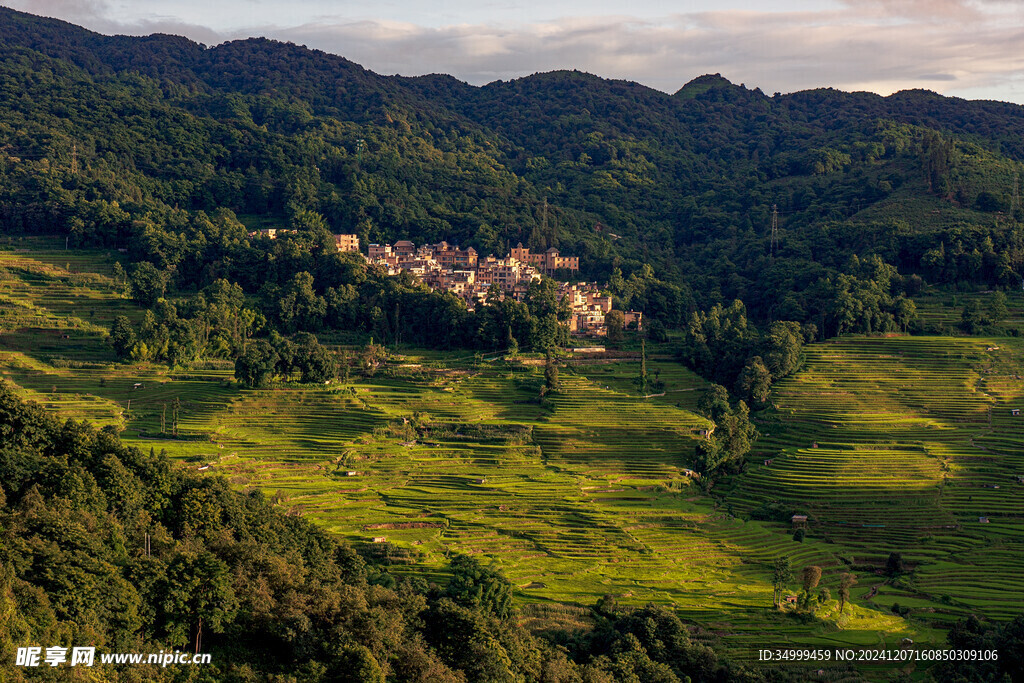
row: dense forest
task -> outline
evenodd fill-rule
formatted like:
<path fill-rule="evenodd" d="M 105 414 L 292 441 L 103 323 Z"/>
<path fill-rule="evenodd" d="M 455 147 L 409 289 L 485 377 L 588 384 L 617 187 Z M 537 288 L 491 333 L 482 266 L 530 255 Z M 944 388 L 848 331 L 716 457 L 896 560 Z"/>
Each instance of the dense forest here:
<path fill-rule="evenodd" d="M 10 655 L 17 647 L 91 645 L 101 653 L 210 652 L 210 664 L 197 667 L 126 667 L 124 680 L 175 681 L 383 682 L 536 681 L 570 683 L 765 680 L 766 672 L 722 660 L 713 649 L 692 639 L 690 629 L 665 607 L 620 608 L 609 598 L 592 607 L 589 630 L 554 630 L 536 637 L 522 627 L 511 601 L 512 585 L 497 569 L 469 556 L 453 555 L 442 586 L 414 574 L 392 575 L 385 559 L 338 542 L 302 518 L 286 515 L 260 492 L 234 492 L 222 477 L 204 478 L 172 466 L 166 457 L 122 445 L 116 431 L 73 422 L 59 423 L 0 384 L 0 651 Z M 0 664 L 4 681 L 49 680 L 46 669 L 14 667 L 9 659 Z"/>
<path fill-rule="evenodd" d="M 377 75 L 339 57 L 262 39 L 234 41 L 210 49 L 174 36 L 106 37 L 60 22 L 5 10 L 0 13 L 0 71 L 8 101 L 0 117 L 0 223 L 6 230 L 68 234 L 72 244 L 100 244 L 127 249 L 133 261 L 152 263 L 176 290 L 196 292 L 224 277 L 255 298 L 305 286 L 294 280 L 301 272 L 328 311 L 311 318 L 274 310 L 286 329 L 352 325 L 396 329 L 394 297 L 358 307 L 357 321 L 343 311 L 360 276 L 339 265 L 324 240 L 329 232 L 356 232 L 364 243 L 399 239 L 452 242 L 499 254 L 520 240 L 538 250 L 552 245 L 580 257 L 584 276 L 607 283 L 620 302 L 671 328 L 685 328 L 694 312 L 741 300 L 753 324 L 785 320 L 815 324 L 822 335 L 907 329 L 905 298 L 928 284 L 962 288 L 1019 287 L 1024 269 L 1024 233 L 1020 183 L 1024 107 L 996 102 L 971 102 L 913 90 L 888 97 L 824 89 L 770 97 L 713 75 L 696 78 L 674 95 L 577 72 L 548 73 L 476 88 L 442 76 L 403 78 Z M 294 241 L 274 244 L 247 239 L 247 229 L 266 225 L 297 228 Z M 484 346 L 505 341 L 505 329 L 477 342 Z"/>

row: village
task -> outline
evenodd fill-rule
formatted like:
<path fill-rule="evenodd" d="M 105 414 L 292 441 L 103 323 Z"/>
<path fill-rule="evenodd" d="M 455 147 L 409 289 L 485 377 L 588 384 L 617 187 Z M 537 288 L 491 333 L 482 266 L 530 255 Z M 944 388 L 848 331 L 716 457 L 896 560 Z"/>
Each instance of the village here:
<path fill-rule="evenodd" d="M 407 271 L 434 290 L 452 292 L 464 300 L 469 311 L 483 304 L 495 284 L 502 294 L 523 302 L 531 282 L 545 276 L 568 275 L 579 272 L 579 257 L 563 256 L 554 246 L 541 253 L 534 253 L 520 243 L 503 259 L 494 255 L 482 256 L 472 247 L 461 249 L 444 241 L 419 246 L 408 240 L 400 240 L 392 244 L 370 244 L 364 257 L 369 263 L 384 268 L 390 276 Z M 613 310 L 612 298 L 595 282 L 575 282 L 559 281 L 559 294 L 570 306 L 569 332 L 577 335 L 602 337 L 607 335 L 606 315 Z M 360 253 L 360 240 L 356 234 L 335 234 L 334 239 L 338 251 Z M 642 313 L 635 311 L 623 311 L 623 328 L 642 330 Z M 264 229 L 250 234 L 273 238 L 287 230 Z"/>

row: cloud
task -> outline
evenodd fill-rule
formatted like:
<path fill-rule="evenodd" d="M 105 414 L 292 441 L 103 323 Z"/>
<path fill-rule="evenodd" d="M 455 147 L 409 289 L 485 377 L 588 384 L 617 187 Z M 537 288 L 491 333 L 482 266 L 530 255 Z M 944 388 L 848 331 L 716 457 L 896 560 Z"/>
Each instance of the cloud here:
<path fill-rule="evenodd" d="M 96 31 L 138 34 L 156 31 L 182 34 L 208 44 L 251 35 L 263 35 L 339 54 L 379 73 L 410 75 L 444 72 L 474 84 L 523 76 L 539 71 L 576 68 L 607 77 L 634 80 L 671 93 L 696 75 L 718 72 L 734 81 L 771 92 L 830 86 L 846 90 L 868 90 L 884 94 L 907 88 L 924 87 L 948 94 L 969 95 L 1024 102 L 1024 14 L 1018 0 L 848 0 L 799 11 L 729 10 L 680 13 L 654 19 L 624 15 L 571 16 L 530 23 L 461 23 L 437 26 L 383 19 L 352 18 L 348 16 L 308 16 L 291 26 L 268 25 L 218 32 L 192 21 L 152 14 L 118 21 L 105 0 L 16 0 L 24 9 L 79 22 Z M 249 17 L 259 16 L 252 1 L 242 3 Z"/>
<path fill-rule="evenodd" d="M 1010 24 L 987 20 L 985 15 L 967 6 L 973 25 L 966 31 L 962 21 L 910 21 L 905 18 L 918 12 L 922 3 L 895 3 L 890 0 L 855 0 L 856 7 L 828 11 L 779 13 L 724 11 L 672 16 L 658 22 L 627 17 L 576 17 L 513 27 L 462 25 L 434 28 L 367 22 L 323 22 L 274 31 L 276 37 L 341 54 L 378 72 L 411 75 L 442 71 L 476 84 L 554 69 L 576 68 L 608 77 L 631 79 L 671 93 L 695 75 L 714 72 L 767 91 L 788 91 L 825 86 L 890 93 L 903 88 L 924 87 L 945 91 L 1005 88 L 1005 99 L 1024 100 L 1024 85 L 1016 75 L 1024 71 L 1020 47 L 1024 42 L 1024 21 Z M 950 0 L 935 6 L 956 16 L 964 3 Z M 893 3 L 901 6 L 900 17 L 884 9 Z"/>

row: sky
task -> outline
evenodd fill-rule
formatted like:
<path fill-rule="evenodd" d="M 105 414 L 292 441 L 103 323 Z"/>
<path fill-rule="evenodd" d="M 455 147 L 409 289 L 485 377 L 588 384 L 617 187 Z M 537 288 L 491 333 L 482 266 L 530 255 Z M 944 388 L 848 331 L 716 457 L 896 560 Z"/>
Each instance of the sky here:
<path fill-rule="evenodd" d="M 0 0 L 0 5 L 65 20 L 105 34 L 142 35 L 157 32 L 183 35 L 207 45 L 255 35 L 289 41 L 346 57 L 377 73 L 411 75 L 446 73 L 476 85 L 559 69 L 578 69 L 605 77 L 631 80 L 671 93 L 696 76 L 713 72 L 769 94 L 821 87 L 870 91 L 886 95 L 901 89 L 920 88 L 971 99 L 994 99 L 1024 104 L 1024 0 L 784 0 L 766 3 L 753 0 L 429 0 Z"/>

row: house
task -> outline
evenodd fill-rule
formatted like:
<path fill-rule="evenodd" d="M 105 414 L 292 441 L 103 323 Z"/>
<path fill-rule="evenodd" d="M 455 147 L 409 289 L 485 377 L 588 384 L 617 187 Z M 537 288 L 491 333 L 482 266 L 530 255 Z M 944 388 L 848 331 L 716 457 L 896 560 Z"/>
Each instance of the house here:
<path fill-rule="evenodd" d="M 486 478 L 476 478 L 478 479 L 474 479 L 474 483 L 477 484 L 486 484 Z"/>
<path fill-rule="evenodd" d="M 373 543 L 385 543 L 386 541 L 386 537 L 382 536 L 378 537 L 373 537 L 372 540 Z"/>
<path fill-rule="evenodd" d="M 791 519 L 792 525 L 806 525 L 808 520 L 808 516 L 804 515 L 794 514 Z"/>
<path fill-rule="evenodd" d="M 133 384 L 133 389 L 139 389 L 143 387 L 143 384 L 138 382 Z"/>
<path fill-rule="evenodd" d="M 344 476 L 350 477 L 357 476 L 359 472 L 355 471 L 345 471 Z"/>
<path fill-rule="evenodd" d="M 634 330 L 639 330 L 643 329 L 642 324 L 642 312 L 634 311 L 625 311 L 623 314 L 623 322 L 626 329 Z"/>
<path fill-rule="evenodd" d="M 787 595 L 785 598 L 785 602 L 788 604 L 796 604 L 799 598 L 795 595 Z"/>
<path fill-rule="evenodd" d="M 1020 409 L 1011 409 L 1011 416 L 1019 417 L 1020 415 Z"/>
<path fill-rule="evenodd" d="M 372 261 L 379 259 L 386 259 L 386 258 L 394 255 L 391 245 L 382 245 L 373 243 L 368 246 L 368 258 Z"/>
<path fill-rule="evenodd" d="M 771 465 L 773 461 L 773 459 L 767 459 L 765 460 L 764 461 L 764 465 L 767 466 Z"/>
<path fill-rule="evenodd" d="M 536 266 L 546 273 L 562 269 L 573 271 L 579 271 L 579 257 L 562 257 L 556 248 L 552 247 L 545 252 L 540 254 L 531 253 L 528 248 L 524 248 L 521 242 L 510 252 L 511 257 L 521 262 Z"/>
<path fill-rule="evenodd" d="M 988 517 L 979 517 L 978 519 L 979 523 L 983 524 L 987 524 L 991 522 L 990 521 Z"/>
<path fill-rule="evenodd" d="M 357 235 L 353 234 L 335 234 L 334 236 L 336 247 L 339 252 L 359 252 L 359 239 Z"/>

